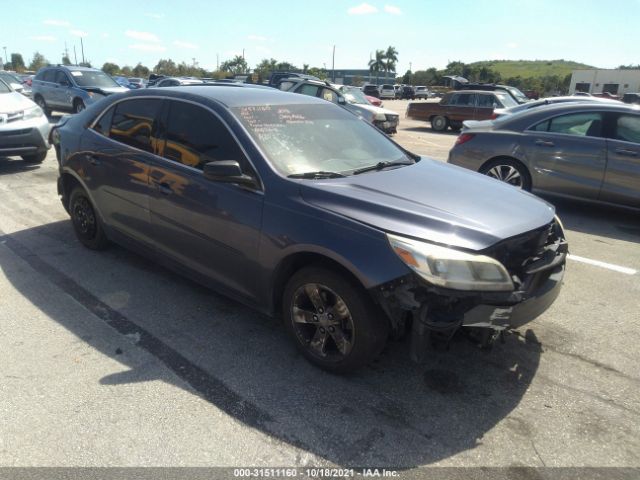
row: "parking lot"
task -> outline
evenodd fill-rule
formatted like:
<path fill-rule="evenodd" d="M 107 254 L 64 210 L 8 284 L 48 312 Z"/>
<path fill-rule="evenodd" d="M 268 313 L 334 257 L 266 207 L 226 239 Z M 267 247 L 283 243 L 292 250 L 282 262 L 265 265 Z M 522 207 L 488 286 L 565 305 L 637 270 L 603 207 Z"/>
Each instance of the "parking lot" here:
<path fill-rule="evenodd" d="M 374 365 L 350 376 L 329 375 L 310 365 L 297 353 L 277 319 L 271 319 L 193 283 L 117 246 L 101 253 L 87 250 L 76 241 L 67 215 L 56 194 L 57 163 L 52 149 L 42 166 L 28 166 L 17 160 L 0 159 L 0 361 L 2 377 L 0 384 L 0 466 L 384 466 L 401 469 L 418 469 L 429 466 L 546 467 L 638 467 L 640 463 L 640 344 L 640 215 L 623 210 L 552 199 L 567 231 L 571 254 L 562 294 L 548 311 L 486 352 L 459 335 L 446 350 L 430 353 L 424 366 L 409 361 L 407 340 L 392 342 Z M 427 124 L 403 118 L 407 101 L 386 101 L 384 105 L 402 115 L 396 141 L 412 151 L 444 161 L 457 135 L 433 132 Z"/>

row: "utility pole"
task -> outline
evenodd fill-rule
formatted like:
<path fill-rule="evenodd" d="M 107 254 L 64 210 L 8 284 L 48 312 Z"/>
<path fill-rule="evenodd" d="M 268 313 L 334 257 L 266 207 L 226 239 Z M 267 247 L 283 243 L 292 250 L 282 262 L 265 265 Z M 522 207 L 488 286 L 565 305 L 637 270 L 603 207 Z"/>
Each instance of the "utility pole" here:
<path fill-rule="evenodd" d="M 77 66 L 78 65 L 77 58 L 75 43 L 73 47 L 74 53 L 74 64 Z"/>
<path fill-rule="evenodd" d="M 332 82 L 336 83 L 335 82 L 335 45 L 333 46 L 332 65 Z"/>
<path fill-rule="evenodd" d="M 216 57 L 216 71 L 219 71 L 219 55 L 217 52 Z"/>
<path fill-rule="evenodd" d="M 80 37 L 81 47 L 82 63 L 85 64 L 85 60 L 83 46 L 83 42 L 82 37 Z"/>
<path fill-rule="evenodd" d="M 5 64 L 8 64 L 9 63 L 7 57 L 7 47 L 5 46 L 3 46 L 5 58 Z"/>

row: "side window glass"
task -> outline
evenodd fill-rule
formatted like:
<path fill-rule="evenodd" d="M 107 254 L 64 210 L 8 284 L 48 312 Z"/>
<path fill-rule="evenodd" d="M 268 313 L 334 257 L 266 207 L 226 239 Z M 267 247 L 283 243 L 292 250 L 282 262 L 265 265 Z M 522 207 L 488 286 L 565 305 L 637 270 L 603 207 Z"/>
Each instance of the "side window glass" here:
<path fill-rule="evenodd" d="M 247 172 L 247 165 L 241 150 L 225 125 L 209 111 L 192 104 L 172 100 L 170 108 L 166 137 L 166 142 L 162 154 L 167 159 L 202 170 L 205 164 L 213 161 L 234 160 L 239 162 L 243 170 Z"/>
<path fill-rule="evenodd" d="M 44 72 L 42 76 L 42 80 L 48 82 L 53 82 L 55 78 L 55 70 L 48 70 Z"/>
<path fill-rule="evenodd" d="M 479 94 L 478 97 L 478 107 L 481 108 L 493 108 L 494 101 L 495 102 L 496 102 L 495 98 L 491 95 Z"/>
<path fill-rule="evenodd" d="M 550 120 L 549 132 L 557 133 L 580 136 L 586 136 L 597 137 L 601 135 L 602 127 L 602 116 L 598 113 L 580 113 L 558 116 Z"/>
<path fill-rule="evenodd" d="M 103 135 L 109 137 L 110 133 L 111 124 L 115 108 L 111 107 L 108 111 L 104 113 L 96 123 L 93 128 L 97 132 Z"/>
<path fill-rule="evenodd" d="M 122 102 L 116 105 L 113 115 L 109 135 L 112 139 L 147 152 L 153 153 L 157 140 L 152 137 L 152 133 L 154 122 L 158 115 L 161 103 L 159 99 L 134 99 Z"/>
<path fill-rule="evenodd" d="M 302 94 L 316 97 L 318 92 L 319 87 L 315 85 L 303 84 L 302 87 L 295 93 L 300 93 Z"/>
<path fill-rule="evenodd" d="M 338 97 L 336 93 L 331 90 L 326 88 L 322 88 L 320 91 L 320 97 L 327 101 L 334 103 L 338 103 Z"/>
<path fill-rule="evenodd" d="M 457 105 L 457 104 L 460 94 L 455 94 L 451 96 L 448 102 L 448 105 Z"/>
<path fill-rule="evenodd" d="M 616 130 L 615 137 L 616 139 L 640 144 L 640 115 L 622 115 L 618 117 L 616 124 Z"/>
<path fill-rule="evenodd" d="M 547 120 L 536 125 L 532 128 L 530 130 L 542 132 L 547 132 L 549 129 L 550 122 L 551 121 Z"/>
<path fill-rule="evenodd" d="M 474 104 L 474 94 L 462 93 L 464 94 L 458 94 L 454 96 L 454 102 L 451 103 L 454 105 L 464 107 L 473 106 Z"/>
<path fill-rule="evenodd" d="M 283 91 L 287 91 L 291 89 L 294 84 L 294 82 L 288 81 L 282 81 L 278 84 L 278 88 Z"/>
<path fill-rule="evenodd" d="M 58 70 L 57 72 L 56 70 L 54 82 L 58 84 L 62 84 L 64 83 L 69 84 L 69 82 L 66 75 L 60 70 Z"/>

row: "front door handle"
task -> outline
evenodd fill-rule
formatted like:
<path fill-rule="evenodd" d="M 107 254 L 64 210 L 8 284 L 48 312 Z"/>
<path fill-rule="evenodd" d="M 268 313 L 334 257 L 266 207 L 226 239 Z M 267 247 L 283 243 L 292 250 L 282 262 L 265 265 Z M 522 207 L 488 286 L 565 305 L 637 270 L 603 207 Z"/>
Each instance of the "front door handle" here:
<path fill-rule="evenodd" d="M 89 157 L 89 161 L 92 165 L 97 166 L 101 165 L 100 164 L 100 161 L 98 157 L 94 155 L 90 155 Z"/>
<path fill-rule="evenodd" d="M 633 150 L 630 150 L 622 148 L 617 148 L 619 149 L 615 149 L 615 152 L 621 155 L 628 156 L 632 156 L 636 157 L 638 156 L 638 152 Z"/>
<path fill-rule="evenodd" d="M 155 186 L 161 193 L 165 195 L 169 195 L 173 193 L 173 191 L 169 184 L 165 182 L 161 182 L 154 180 L 152 180 L 152 182 Z"/>
<path fill-rule="evenodd" d="M 547 141 L 539 139 L 535 141 L 535 144 L 539 146 L 552 147 L 554 146 L 554 142 L 550 141 Z"/>

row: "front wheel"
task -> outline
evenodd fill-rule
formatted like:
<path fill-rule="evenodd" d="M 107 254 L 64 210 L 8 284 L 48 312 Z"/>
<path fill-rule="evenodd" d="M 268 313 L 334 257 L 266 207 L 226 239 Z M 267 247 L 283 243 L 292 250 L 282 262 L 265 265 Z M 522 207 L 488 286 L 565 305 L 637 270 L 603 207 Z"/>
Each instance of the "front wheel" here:
<path fill-rule="evenodd" d="M 89 197 L 83 188 L 77 187 L 71 192 L 69 203 L 69 210 L 75 234 L 79 241 L 86 247 L 93 250 L 103 250 L 108 246 L 109 242 L 105 234 L 102 226 Z"/>
<path fill-rule="evenodd" d="M 342 373 L 355 370 L 371 362 L 380 352 L 385 345 L 388 332 L 388 325 L 380 311 L 376 309 L 364 290 L 336 272 L 320 267 L 311 266 L 301 269 L 292 276 L 285 289 L 283 297 L 283 309 L 285 325 L 300 351 L 310 362 L 328 371 Z"/>
<path fill-rule="evenodd" d="M 35 102 L 43 111 L 47 117 L 51 116 L 51 109 L 47 107 L 47 105 L 43 97 L 39 95 L 38 94 L 35 98 Z"/>
<path fill-rule="evenodd" d="M 84 103 L 81 99 L 76 99 L 74 102 L 73 107 L 74 113 L 79 113 L 83 111 L 86 107 Z"/>
<path fill-rule="evenodd" d="M 443 116 L 435 116 L 435 117 L 431 119 L 431 125 L 433 130 L 440 132 L 445 131 L 447 128 L 449 123 L 447 118 Z"/>
<path fill-rule="evenodd" d="M 509 184 L 513 186 L 527 191 L 531 191 L 532 183 L 529 173 L 524 165 L 518 161 L 510 158 L 498 158 L 487 163 L 481 167 L 480 172 L 486 175 Z"/>

